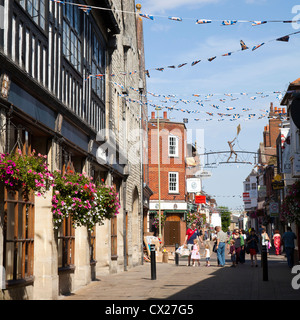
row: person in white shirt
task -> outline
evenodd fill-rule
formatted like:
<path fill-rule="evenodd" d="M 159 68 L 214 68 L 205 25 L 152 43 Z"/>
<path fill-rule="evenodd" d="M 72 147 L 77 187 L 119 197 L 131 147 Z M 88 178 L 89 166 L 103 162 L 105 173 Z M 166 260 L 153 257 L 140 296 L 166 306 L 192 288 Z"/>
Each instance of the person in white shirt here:
<path fill-rule="evenodd" d="M 205 252 L 206 266 L 209 267 L 210 265 L 210 247 L 208 243 L 206 243 L 205 246 Z"/>

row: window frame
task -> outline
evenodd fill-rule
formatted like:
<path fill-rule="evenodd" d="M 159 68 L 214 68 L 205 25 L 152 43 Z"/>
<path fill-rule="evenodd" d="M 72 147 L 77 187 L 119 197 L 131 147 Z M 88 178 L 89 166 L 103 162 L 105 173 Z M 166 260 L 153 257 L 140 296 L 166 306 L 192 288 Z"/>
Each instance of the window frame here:
<path fill-rule="evenodd" d="M 179 192 L 179 172 L 175 172 L 171 171 L 173 172 L 168 172 L 168 193 L 173 194 L 178 194 Z M 175 190 L 171 190 L 170 187 L 171 187 L 171 183 L 175 183 L 176 184 L 175 186 Z M 175 175 L 176 179 L 176 181 L 175 182 L 171 181 L 171 175 Z"/>
<path fill-rule="evenodd" d="M 20 284 L 25 285 L 32 284 L 34 280 L 34 217 L 35 213 L 34 204 L 34 195 L 32 191 L 29 195 L 29 199 L 25 201 L 20 190 L 13 193 L 9 192 L 4 186 L 4 216 L 3 239 L 4 244 L 3 249 L 3 266 L 5 270 L 5 278 L 7 287 L 12 287 Z M 16 127 L 17 142 L 18 146 L 15 151 L 21 150 L 22 154 L 29 154 L 31 151 L 31 137 L 28 131 Z M 9 247 L 12 243 L 12 247 L 10 250 Z M 9 221 L 11 218 L 11 224 Z"/>
<path fill-rule="evenodd" d="M 46 12 L 46 0 L 18 0 L 19 4 L 26 12 L 32 19 L 32 21 L 44 31 L 46 31 L 46 25 L 47 21 Z"/>
<path fill-rule="evenodd" d="M 63 42 L 62 49 L 62 53 L 64 57 L 77 72 L 82 73 L 82 52 L 83 54 L 82 45 L 82 40 L 80 35 L 82 26 L 81 19 L 80 11 L 77 6 L 74 6 L 69 4 L 65 4 L 63 8 L 62 17 L 62 36 Z"/>
<path fill-rule="evenodd" d="M 179 157 L 179 138 L 177 136 L 173 135 L 169 135 L 168 138 L 168 156 L 171 157 Z M 174 148 L 174 153 L 169 152 L 172 151 L 169 149 Z M 175 141 L 175 144 L 172 144 L 171 146 L 171 140 Z"/>

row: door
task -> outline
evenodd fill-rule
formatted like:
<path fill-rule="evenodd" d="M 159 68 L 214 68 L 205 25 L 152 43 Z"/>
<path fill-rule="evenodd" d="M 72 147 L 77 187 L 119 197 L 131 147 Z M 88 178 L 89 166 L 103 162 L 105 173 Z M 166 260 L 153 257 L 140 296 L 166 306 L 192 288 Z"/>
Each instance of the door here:
<path fill-rule="evenodd" d="M 165 222 L 164 231 L 164 244 L 167 245 L 175 245 L 176 243 L 180 244 L 180 221 L 167 221 Z"/>

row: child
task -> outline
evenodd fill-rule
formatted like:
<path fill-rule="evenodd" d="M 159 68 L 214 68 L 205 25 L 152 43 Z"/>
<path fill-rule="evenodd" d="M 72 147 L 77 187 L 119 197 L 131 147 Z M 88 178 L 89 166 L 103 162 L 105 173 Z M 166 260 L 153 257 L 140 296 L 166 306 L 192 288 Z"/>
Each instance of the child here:
<path fill-rule="evenodd" d="M 209 267 L 210 265 L 210 247 L 208 243 L 206 243 L 205 246 L 205 250 L 206 266 Z"/>
<path fill-rule="evenodd" d="M 235 246 L 235 242 L 232 238 L 230 241 L 230 246 L 229 253 L 227 253 L 231 255 L 232 267 L 236 267 L 236 255 Z"/>
<path fill-rule="evenodd" d="M 195 265 L 195 261 L 198 261 L 198 266 L 200 266 L 200 255 L 198 241 L 197 239 L 194 239 L 194 243 L 192 252 L 191 257 L 193 264 L 194 267 Z"/>

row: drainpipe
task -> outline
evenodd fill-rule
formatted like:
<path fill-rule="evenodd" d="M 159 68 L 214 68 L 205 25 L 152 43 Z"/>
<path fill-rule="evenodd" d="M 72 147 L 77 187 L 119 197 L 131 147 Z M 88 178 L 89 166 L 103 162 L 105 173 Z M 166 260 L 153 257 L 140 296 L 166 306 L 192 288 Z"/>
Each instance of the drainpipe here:
<path fill-rule="evenodd" d="M 127 236 L 128 232 L 126 224 L 126 183 L 127 185 L 126 180 L 123 180 L 123 219 L 123 244 L 124 266 L 124 271 L 126 271 L 128 270 L 127 265 L 128 265 L 127 246 Z"/>

